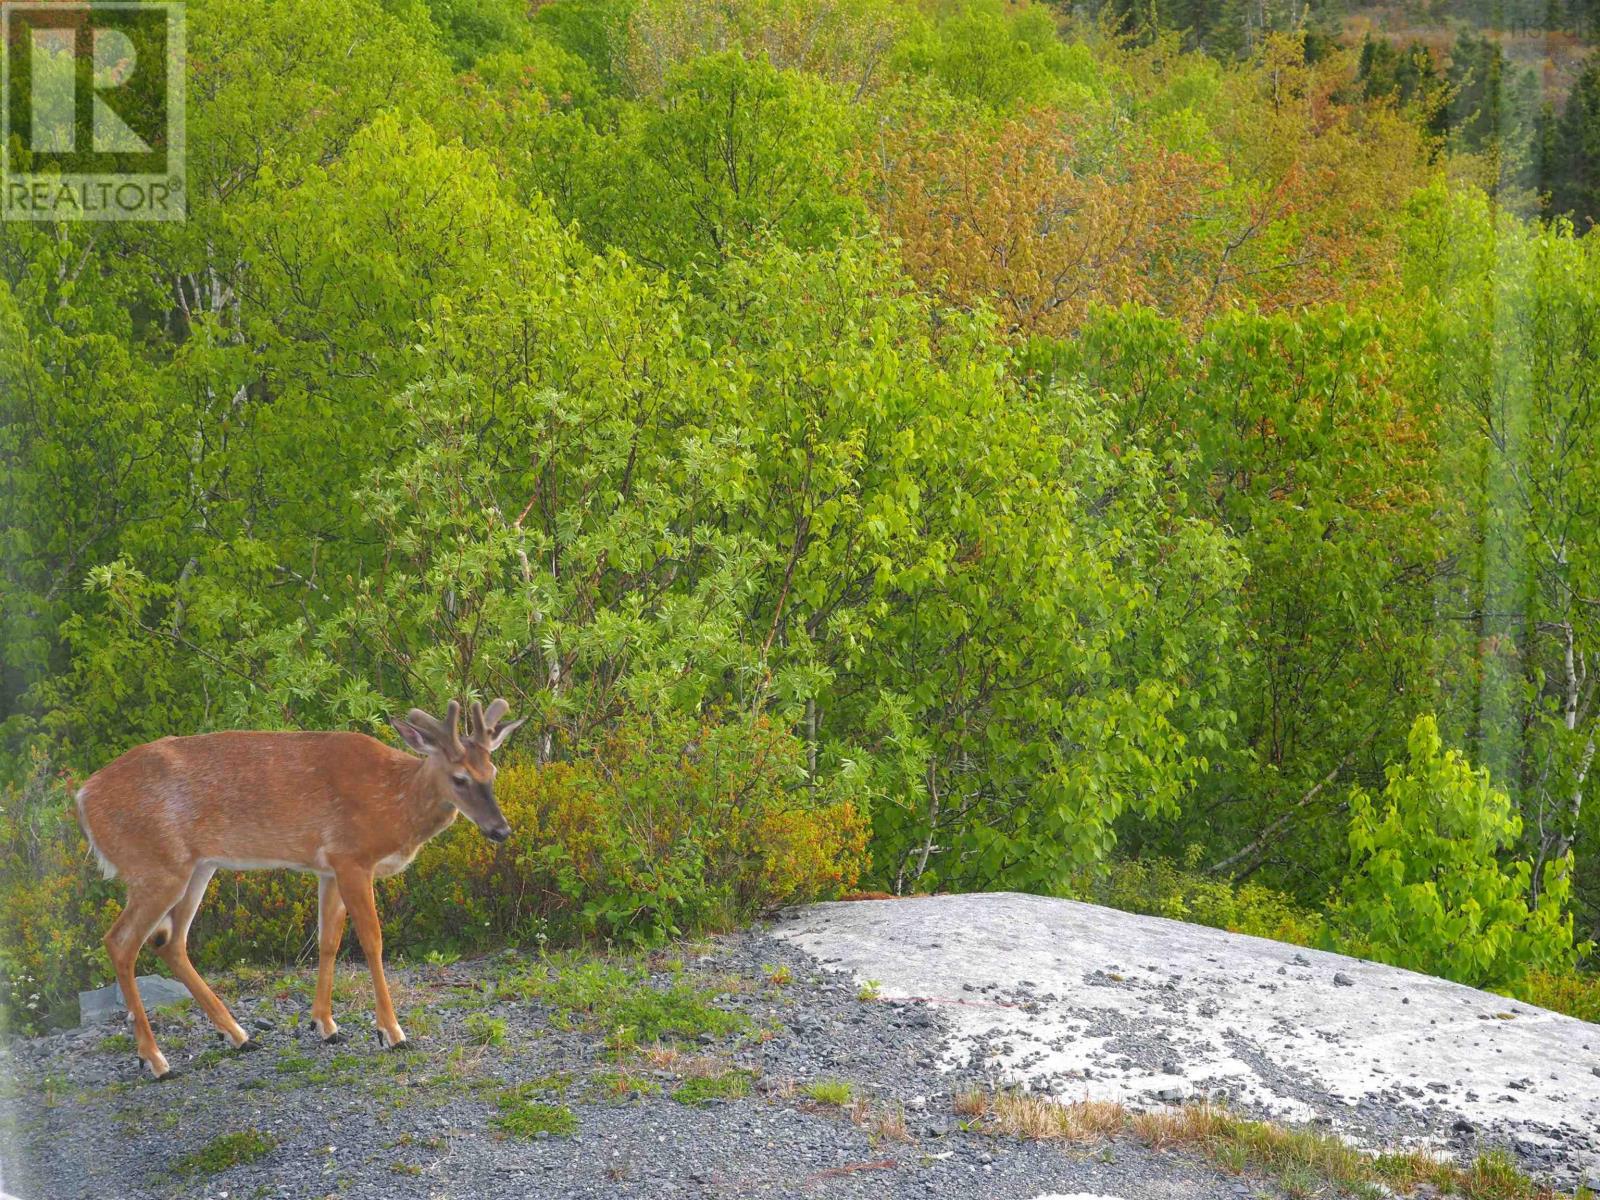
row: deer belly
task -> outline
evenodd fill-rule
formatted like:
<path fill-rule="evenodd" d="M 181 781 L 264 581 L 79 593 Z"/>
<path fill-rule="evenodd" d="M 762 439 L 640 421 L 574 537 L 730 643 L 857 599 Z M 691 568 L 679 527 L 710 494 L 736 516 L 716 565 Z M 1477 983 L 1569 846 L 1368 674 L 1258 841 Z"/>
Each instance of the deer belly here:
<path fill-rule="evenodd" d="M 201 861 L 206 866 L 224 870 L 236 870 L 241 871 L 279 869 L 308 870 L 316 869 L 309 863 L 281 859 L 246 857 L 209 857 Z"/>
<path fill-rule="evenodd" d="M 399 873 L 409 866 L 421 848 L 420 846 L 409 851 L 403 851 L 392 854 L 378 861 L 374 869 L 374 875 L 379 878 L 384 878 Z"/>

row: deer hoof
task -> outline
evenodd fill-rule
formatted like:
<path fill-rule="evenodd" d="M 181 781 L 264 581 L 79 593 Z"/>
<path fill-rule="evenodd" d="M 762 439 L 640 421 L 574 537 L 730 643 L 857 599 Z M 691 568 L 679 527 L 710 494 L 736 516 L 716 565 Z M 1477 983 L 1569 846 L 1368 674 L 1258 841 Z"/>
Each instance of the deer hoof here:
<path fill-rule="evenodd" d="M 235 1048 L 238 1053 L 244 1053 L 256 1051 L 262 1048 L 262 1043 L 257 1040 L 253 1037 L 247 1037 L 246 1040 L 239 1044 Z"/>
<path fill-rule="evenodd" d="M 334 1045 L 343 1044 L 347 1039 L 347 1035 L 342 1031 L 337 1031 L 320 1039 L 322 1045 Z"/>
<path fill-rule="evenodd" d="M 146 1060 L 142 1055 L 136 1057 L 141 1072 L 148 1070 L 154 1082 L 173 1078 L 176 1073 L 169 1065 L 165 1058 L 158 1053 L 156 1060 Z"/>

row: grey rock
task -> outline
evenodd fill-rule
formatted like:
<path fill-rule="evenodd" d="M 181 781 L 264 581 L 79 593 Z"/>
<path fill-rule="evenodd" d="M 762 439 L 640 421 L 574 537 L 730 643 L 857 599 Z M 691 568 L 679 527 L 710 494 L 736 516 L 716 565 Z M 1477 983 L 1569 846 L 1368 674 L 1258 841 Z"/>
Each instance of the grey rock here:
<path fill-rule="evenodd" d="M 1342 972 L 1336 972 L 1333 977 L 1333 982 L 1335 986 L 1344 987 L 1351 987 L 1355 986 L 1354 981 L 1346 974 Z"/>
<path fill-rule="evenodd" d="M 128 1011 L 118 983 L 107 987 L 79 993 L 80 1026 L 99 1024 L 119 1019 Z M 153 975 L 146 975 L 135 978 L 139 993 L 147 1011 L 190 1000 L 190 993 L 183 985 L 173 980 Z"/>

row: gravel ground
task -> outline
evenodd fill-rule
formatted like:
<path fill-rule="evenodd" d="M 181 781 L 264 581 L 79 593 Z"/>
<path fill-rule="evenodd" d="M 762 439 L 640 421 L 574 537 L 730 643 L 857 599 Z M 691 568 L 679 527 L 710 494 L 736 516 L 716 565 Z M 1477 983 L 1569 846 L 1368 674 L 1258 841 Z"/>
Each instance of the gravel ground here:
<path fill-rule="evenodd" d="M 1147 1200 L 1278 1196 L 1274 1183 L 1227 1174 L 1188 1153 L 1154 1151 L 1129 1138 L 1091 1147 L 1015 1141 L 967 1130 L 951 1105 L 958 1090 L 987 1083 L 979 1068 L 939 1069 L 947 1033 L 944 1014 L 919 1003 L 879 1001 L 758 928 L 653 957 L 635 987 L 660 996 L 675 987 L 745 1019 L 737 1032 L 698 1032 L 680 1052 L 619 1051 L 551 994 L 511 999 L 502 984 L 531 961 L 509 954 L 446 966 L 396 967 L 389 972 L 411 1047 L 392 1053 L 375 1045 L 365 971 L 357 964 L 341 968 L 337 1014 L 350 1040 L 340 1047 L 319 1044 L 306 1017 L 313 972 L 232 982 L 221 990 L 263 1045 L 255 1054 L 226 1052 L 192 1004 L 158 1014 L 156 1032 L 179 1077 L 157 1084 L 141 1071 L 119 1024 L 15 1041 L 5 1048 L 7 1085 L 0 1100 L 0 1184 L 19 1200 L 187 1198 L 720 1197 L 897 1197 L 1023 1200 L 1065 1193 Z M 521 1086 L 525 1097 L 570 1107 L 576 1131 L 517 1136 L 494 1125 L 503 1093 Z M 221 1167 L 193 1162 L 223 1135 L 253 1132 L 271 1144 L 256 1160 Z M 680 1089 L 729 1070 L 749 1088 L 746 1095 L 689 1104 Z M 803 1089 L 817 1081 L 851 1083 L 852 1104 L 819 1103 Z"/>

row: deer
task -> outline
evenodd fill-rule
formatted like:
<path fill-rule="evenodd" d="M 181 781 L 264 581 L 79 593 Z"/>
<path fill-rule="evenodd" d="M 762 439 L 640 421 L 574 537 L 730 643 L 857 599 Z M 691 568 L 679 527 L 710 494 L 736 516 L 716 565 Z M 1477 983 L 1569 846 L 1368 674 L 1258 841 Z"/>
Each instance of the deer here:
<path fill-rule="evenodd" d="M 459 735 L 460 702 L 452 699 L 442 721 L 417 708 L 389 722 L 411 753 L 359 732 L 283 732 L 231 731 L 165 738 L 135 747 L 95 772 L 75 794 L 79 823 L 105 876 L 126 882 L 126 904 L 103 940 L 134 1027 L 139 1061 L 158 1080 L 172 1077 L 138 993 L 134 964 L 147 941 L 235 1051 L 259 1047 L 200 976 L 187 955 L 190 924 L 216 870 L 288 869 L 315 874 L 319 881 L 319 970 L 311 1017 L 324 1044 L 345 1040 L 332 1014 L 333 970 L 349 915 L 372 977 L 378 1044 L 390 1049 L 408 1041 L 397 1020 L 382 965 L 383 940 L 373 881 L 405 870 L 426 843 L 464 814 L 495 844 L 512 833 L 492 791 L 496 769 L 490 757 L 527 718 L 507 722 L 508 702 L 495 698 L 486 709 L 472 700 L 466 739 Z"/>

